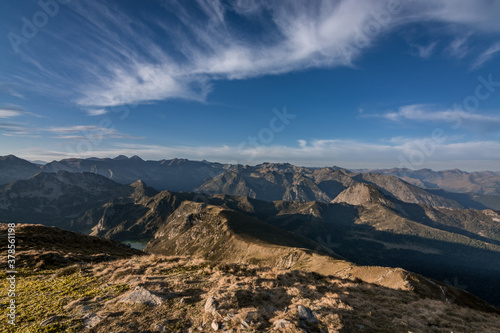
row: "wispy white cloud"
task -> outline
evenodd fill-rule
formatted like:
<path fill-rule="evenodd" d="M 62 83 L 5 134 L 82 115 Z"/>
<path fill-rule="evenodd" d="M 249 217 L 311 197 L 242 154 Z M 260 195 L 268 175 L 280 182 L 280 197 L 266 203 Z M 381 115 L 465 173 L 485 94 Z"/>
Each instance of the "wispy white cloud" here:
<path fill-rule="evenodd" d="M 458 126 L 471 130 L 490 131 L 500 129 L 500 117 L 498 116 L 487 115 L 460 110 L 448 109 L 441 109 L 434 107 L 436 106 L 421 104 L 414 104 L 400 107 L 397 112 L 389 112 L 381 114 L 371 115 L 363 115 L 363 117 L 381 117 L 393 121 L 408 121 L 441 123 L 445 123 L 454 126 Z"/>
<path fill-rule="evenodd" d="M 447 55 L 448 55 L 455 58 L 460 59 L 464 58 L 470 51 L 470 48 L 467 43 L 469 39 L 470 35 L 471 34 L 467 34 L 464 36 L 456 37 L 448 46 L 445 51 Z"/>
<path fill-rule="evenodd" d="M 21 138 L 39 138 L 41 137 L 37 131 L 33 130 L 30 126 L 25 123 L 13 122 L 0 122 L 0 132 L 2 136 Z"/>
<path fill-rule="evenodd" d="M 91 109 L 87 110 L 87 114 L 91 116 L 98 116 L 103 115 L 109 112 L 104 108 L 99 108 L 101 109 Z"/>
<path fill-rule="evenodd" d="M 499 42 L 490 46 L 489 48 L 479 55 L 473 63 L 471 67 L 471 69 L 477 69 L 483 65 L 483 64 L 492 59 L 496 55 L 500 52 L 500 42 Z"/>
<path fill-rule="evenodd" d="M 183 30 L 161 22 L 157 23 L 176 47 L 175 52 L 169 52 L 152 40 L 148 31 L 134 39 L 139 41 L 145 54 L 135 51 L 136 45 L 130 45 L 129 38 L 138 33 L 123 27 L 123 20 L 116 21 L 117 14 L 101 7 L 97 16 L 93 8 L 77 8 L 86 17 L 100 27 L 100 35 L 105 45 L 113 43 L 114 47 L 106 52 L 127 54 L 127 59 L 119 63 L 98 59 L 97 64 L 105 67 L 105 71 L 98 71 L 101 78 L 82 88 L 84 96 L 77 101 L 83 105 L 108 106 L 173 98 L 204 100 L 211 89 L 211 81 L 219 79 L 243 79 L 268 74 L 274 74 L 314 67 L 349 65 L 357 54 L 342 53 L 342 47 L 354 43 L 357 29 L 372 18 L 369 11 L 383 8 L 383 3 L 367 1 L 358 4 L 343 1 L 337 2 L 328 1 L 308 4 L 297 2 L 256 2 L 257 9 L 251 15 L 259 15 L 259 11 L 268 10 L 273 12 L 272 21 L 263 23 L 268 32 L 263 41 L 241 38 L 241 32 L 226 28 L 228 24 L 225 18 L 227 8 L 218 1 L 198 1 L 205 17 L 194 19 L 181 2 L 166 2 L 165 9 L 175 14 Z M 115 30 L 122 29 L 129 36 L 117 35 Z M 115 23 L 120 26 L 104 26 L 102 22 Z M 236 3 L 237 12 L 242 4 Z"/>
<path fill-rule="evenodd" d="M 20 106 L 11 104 L 7 104 L 5 105 L 0 105 L 0 118 L 9 118 L 18 117 L 26 115 L 33 116 L 39 118 L 43 117 L 33 112 L 30 112 L 26 110 Z"/>
<path fill-rule="evenodd" d="M 41 131 L 57 134 L 52 138 L 71 140 L 83 140 L 88 141 L 93 139 L 97 137 L 101 139 L 106 139 L 110 138 L 115 139 L 141 139 L 144 137 L 135 137 L 131 135 L 120 132 L 114 128 L 108 127 L 110 128 L 93 125 L 75 125 L 77 126 L 56 127 L 52 127 L 45 129 L 41 129 Z"/>
<path fill-rule="evenodd" d="M 9 134 L 13 134 L 22 132 L 24 133 L 26 129 L 26 128 L 24 125 L 24 124 L 8 122 L 7 123 L 3 122 L 5 123 L 0 123 L 0 131 L 5 132 Z"/>
<path fill-rule="evenodd" d="M 422 45 L 414 44 L 410 45 L 416 50 L 416 54 L 420 57 L 426 59 L 430 57 L 434 51 L 438 43 L 439 42 L 435 41 L 427 45 Z"/>
<path fill-rule="evenodd" d="M 81 141 L 90 141 L 95 142 L 110 139 L 144 139 L 144 137 L 136 137 L 129 134 L 123 133 L 112 127 L 103 127 L 95 125 L 81 125 L 57 127 L 39 127 L 31 126 L 25 123 L 5 122 L 0 124 L 0 133 L 5 136 L 28 137 L 49 137 L 53 139 L 63 140 L 60 142 L 66 142 L 66 140 Z"/>
<path fill-rule="evenodd" d="M 220 79 L 242 79 L 270 74 L 276 74 L 315 67 L 351 66 L 363 50 L 376 42 L 377 37 L 391 31 L 405 22 L 433 20 L 489 31 L 495 30 L 500 31 L 500 26 L 487 1 L 452 1 L 448 0 L 415 2 L 401 1 L 401 10 L 394 14 L 388 13 L 388 4 L 383 1 L 321 1 L 310 3 L 291 1 L 270 2 L 266 1 L 236 2 L 231 8 L 219 1 L 199 1 L 198 5 L 204 13 L 204 18 L 193 19 L 192 13 L 186 10 L 182 2 L 166 1 L 164 7 L 178 18 L 179 25 L 158 23 L 175 48 L 175 52 L 169 52 L 154 41 L 148 28 L 141 26 L 139 32 L 122 23 L 130 21 L 125 14 L 94 3 L 93 7 L 77 8 L 82 14 L 100 28 L 100 43 L 114 46 L 105 53 L 114 53 L 110 60 L 118 55 L 126 56 L 126 60 L 119 63 L 98 58 L 96 63 L 106 70 L 96 72 L 104 76 L 83 87 L 84 96 L 78 100 L 79 104 L 109 106 L 173 98 L 204 100 L 211 91 L 213 81 Z M 243 39 L 240 31 L 232 29 L 225 15 L 232 9 L 253 23 L 260 22 L 262 28 L 266 29 L 267 36 L 262 36 L 262 43 L 256 39 Z M 437 41 L 428 45 L 417 47 L 418 55 L 427 59 L 436 48 Z M 262 23 L 263 12 L 271 12 L 272 21 Z M 374 26 L 378 27 L 376 33 L 371 35 L 369 29 Z M 137 52 L 137 47 L 146 51 L 146 55 Z M 382 11 L 386 15 L 382 21 L 379 15 Z M 140 41 L 131 45 L 130 39 Z M 454 45 L 463 49 L 466 45 Z"/>
<path fill-rule="evenodd" d="M 18 111 L 5 109 L 0 109 L 0 118 L 7 118 L 16 117 L 22 115 L 22 113 Z"/>
<path fill-rule="evenodd" d="M 378 38 L 392 32 L 408 23 L 434 21 L 453 27 L 441 30 L 455 39 L 450 46 L 450 53 L 462 58 L 469 48 L 467 39 L 459 39 L 466 33 L 500 33 L 500 24 L 497 15 L 500 10 L 500 3 L 487 0 L 424 0 L 420 1 L 400 0 L 400 6 L 393 6 L 391 1 L 349 0 L 303 2 L 299 1 L 267 1 L 261 0 L 226 2 L 215 0 L 196 2 L 199 10 L 189 11 L 183 1 L 162 1 L 164 13 L 159 8 L 157 17 L 148 14 L 148 24 L 133 19 L 116 4 L 105 4 L 95 1 L 71 2 L 66 8 L 73 9 L 69 19 L 76 22 L 71 33 L 79 36 L 78 40 L 64 39 L 67 50 L 57 59 L 39 59 L 35 52 L 22 54 L 36 69 L 36 75 L 22 83 L 43 91 L 57 91 L 67 95 L 67 87 L 76 87 L 71 91 L 73 100 L 83 107 L 99 110 L 105 107 L 177 98 L 204 101 L 213 88 L 213 83 L 219 80 L 242 79 L 314 68 L 353 66 L 364 50 L 377 43 Z M 437 46 L 435 42 L 428 45 L 416 47 L 419 56 L 425 58 L 430 56 Z M 243 17 L 246 26 L 238 26 L 230 17 L 236 14 Z M 46 37 L 61 41 L 63 37 L 45 28 Z M 478 63 L 484 63 L 497 49 L 490 49 Z M 50 78 L 51 85 L 44 83 L 44 78 Z M 66 75 L 66 69 L 73 73 L 71 77 Z M 33 45 L 39 41 L 30 41 Z"/>
<path fill-rule="evenodd" d="M 4 93 L 18 98 L 24 98 L 24 96 L 15 89 L 15 84 L 4 82 L 0 82 L 0 93 Z"/>
<path fill-rule="evenodd" d="M 419 1 L 412 1 L 409 5 L 411 8 L 411 13 L 408 17 L 408 20 L 419 21 L 427 21 L 431 20 L 450 24 L 454 25 L 455 32 L 462 33 L 464 32 L 457 29 L 459 25 L 474 30 L 480 33 L 486 32 L 489 33 L 496 33 L 500 32 L 500 22 L 498 19 L 498 13 L 500 10 L 500 2 L 485 0 L 477 0 L 473 1 L 465 0 L 423 0 Z"/>

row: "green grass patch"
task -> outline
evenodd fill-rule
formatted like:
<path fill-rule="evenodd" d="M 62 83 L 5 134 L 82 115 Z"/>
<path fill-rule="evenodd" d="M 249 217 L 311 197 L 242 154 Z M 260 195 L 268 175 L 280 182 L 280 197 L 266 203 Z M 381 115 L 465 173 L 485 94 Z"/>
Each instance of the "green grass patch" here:
<path fill-rule="evenodd" d="M 43 332 L 77 332 L 81 330 L 82 326 L 80 318 L 70 316 L 63 308 L 68 303 L 83 297 L 110 296 L 122 293 L 128 289 L 128 285 L 120 285 L 101 287 L 103 281 L 99 278 L 94 277 L 79 270 L 72 272 L 66 271 L 62 275 L 52 269 L 35 273 L 29 270 L 25 269 L 18 271 L 16 283 L 16 326 L 7 325 L 8 320 L 6 308 L 10 298 L 4 297 L 0 300 L 3 310 L 0 314 L 0 332 L 38 333 Z M 7 295 L 8 284 L 6 273 L 1 273 L 0 278 L 0 286 L 3 295 Z M 41 328 L 40 322 L 54 316 L 62 316 L 61 320 Z"/>

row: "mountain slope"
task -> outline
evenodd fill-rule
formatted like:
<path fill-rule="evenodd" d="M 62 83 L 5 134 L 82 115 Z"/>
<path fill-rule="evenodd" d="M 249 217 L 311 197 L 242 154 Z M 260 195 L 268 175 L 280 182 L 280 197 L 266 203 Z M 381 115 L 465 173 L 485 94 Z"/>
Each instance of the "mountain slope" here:
<path fill-rule="evenodd" d="M 212 179 L 206 182 L 196 189 L 198 192 L 211 193 L 215 194 L 220 193 L 239 196 L 245 196 L 267 201 L 281 200 L 294 201 L 329 201 L 329 196 L 322 191 L 310 178 L 306 177 L 300 173 L 294 173 L 271 169 L 257 167 L 243 166 L 236 166 Z"/>
<path fill-rule="evenodd" d="M 167 232 L 173 226 L 172 221 L 189 226 L 189 221 L 183 221 L 183 208 L 194 214 L 194 208 L 209 205 L 225 212 L 236 212 L 241 220 L 249 223 L 257 219 L 281 229 L 269 229 L 268 235 L 280 235 L 280 230 L 286 230 L 320 244 L 345 258 L 364 265 L 400 267 L 435 278 L 441 281 L 458 279 L 467 286 L 469 290 L 492 302 L 500 297 L 495 281 L 500 278 L 500 217 L 499 212 L 488 210 L 477 211 L 454 208 L 441 208 L 404 202 L 384 193 L 377 186 L 353 181 L 352 186 L 348 186 L 349 174 L 335 170 L 327 172 L 337 175 L 337 181 L 346 187 L 332 203 L 289 201 L 268 202 L 245 197 L 222 195 L 204 195 L 193 193 L 158 192 L 139 180 L 130 185 L 120 185 L 105 177 L 90 173 L 41 173 L 29 180 L 19 181 L 0 187 L 0 221 L 28 222 L 59 226 L 67 229 L 118 240 L 127 240 L 151 238 L 160 230 Z M 225 256 L 235 253 L 244 257 L 244 253 L 228 251 Z M 223 219 L 222 212 L 216 219 Z M 189 237 L 197 238 L 193 232 Z"/>
<path fill-rule="evenodd" d="M 453 200 L 425 190 L 410 184 L 396 177 L 371 173 L 367 174 L 361 173 L 353 173 L 336 168 L 327 168 L 313 169 L 277 164 L 268 163 L 255 166 L 235 166 L 214 178 L 207 181 L 195 190 L 197 191 L 211 194 L 220 193 L 243 196 L 269 201 L 281 200 L 290 201 L 310 201 L 329 202 L 335 199 L 342 191 L 351 186 L 360 183 L 375 185 L 385 194 L 404 202 L 422 204 L 437 207 L 443 207 L 464 208 L 461 204 Z"/>
<path fill-rule="evenodd" d="M 183 255 L 217 261 L 255 264 L 286 269 L 296 269 L 349 279 L 359 279 L 365 282 L 398 290 L 411 290 L 420 295 L 436 299 L 447 298 L 463 305 L 496 311 L 486 303 L 470 295 L 415 274 L 399 269 L 371 266 L 359 266 L 342 259 L 319 244 L 302 237 L 281 231 L 263 222 L 240 213 L 214 206 L 197 203 L 189 203 L 178 208 L 174 218 L 168 221 L 155 235 L 155 239 L 150 242 L 144 250 L 152 253 L 172 255 Z M 451 294 L 446 294 L 452 290 Z"/>
<path fill-rule="evenodd" d="M 371 173 L 366 173 L 362 174 L 353 175 L 353 179 L 360 182 L 375 185 L 386 194 L 394 197 L 403 202 L 410 203 L 422 204 L 435 207 L 462 208 L 464 207 L 453 200 L 442 197 L 412 185 L 392 176 L 382 175 Z"/>
<path fill-rule="evenodd" d="M 27 179 L 31 177 L 42 170 L 39 166 L 23 159 L 21 159 L 13 155 L 8 155 L 6 156 L 0 156 L 0 185 L 7 184 L 13 182 L 17 180 Z"/>
<path fill-rule="evenodd" d="M 21 245 L 16 248 L 16 263 L 18 268 L 41 269 L 45 269 L 75 264 L 82 261 L 95 262 L 124 258 L 144 254 L 142 251 L 136 250 L 116 241 L 95 237 L 88 236 L 57 228 L 34 224 L 23 224 L 17 223 L 15 227 L 16 243 Z M 7 224 L 0 223 L 0 233 L 2 237 L 7 235 Z M 2 242 L 2 249 L 3 253 L 7 253 L 7 242 Z M 1 265 L 5 268 L 7 261 L 3 260 Z"/>
<path fill-rule="evenodd" d="M 131 239 L 151 238 L 156 231 L 183 201 L 188 199 L 190 195 L 186 195 L 179 193 L 173 193 L 164 191 L 150 197 L 146 196 L 131 198 L 123 198 L 111 200 L 100 207 L 85 212 L 84 216 L 77 221 L 77 224 L 86 224 L 93 225 L 91 235 L 122 240 Z"/>
<path fill-rule="evenodd" d="M 212 163 L 204 161 L 192 161 L 184 159 L 178 159 L 154 161 L 145 161 L 136 156 L 129 158 L 125 156 L 119 156 L 113 159 L 107 158 L 99 159 L 95 158 L 81 159 L 66 159 L 49 163 L 43 166 L 42 170 L 46 172 L 55 172 L 61 170 L 72 172 L 92 172 L 109 178 L 121 184 L 129 184 L 140 179 L 148 184 L 158 190 L 183 191 L 192 191 L 199 186 L 205 181 L 214 177 L 224 171 L 225 165 L 218 163 Z"/>
<path fill-rule="evenodd" d="M 0 186 L 0 222 L 7 222 L 11 221 L 18 222 L 48 224 L 78 231 L 86 231 L 88 226 L 74 226 L 71 221 L 87 209 L 93 208 L 111 198 L 129 194 L 133 192 L 132 188 L 118 184 L 104 177 L 91 173 L 70 173 L 63 170 L 56 173 L 48 173 L 40 172 L 29 179 L 16 181 L 10 184 Z"/>
<path fill-rule="evenodd" d="M 389 205 L 394 208 L 396 207 L 391 201 L 386 198 L 376 186 L 363 183 L 359 183 L 349 187 L 340 193 L 331 203 L 346 203 L 350 205 L 360 205 L 373 204 L 380 203 L 384 205 Z"/>
<path fill-rule="evenodd" d="M 500 278 L 500 223 L 500 213 L 490 210 L 478 211 L 444 208 L 436 208 L 420 205 L 398 202 L 390 204 L 378 201 L 380 193 L 376 193 L 371 199 L 363 200 L 360 205 L 352 206 L 339 202 L 332 204 L 314 204 L 317 208 L 308 210 L 306 203 L 299 203 L 307 209 L 297 209 L 271 217 L 267 221 L 276 226 L 314 240 L 329 248 L 342 256 L 359 264 L 400 267 L 443 281 L 459 281 L 460 285 L 491 302 L 498 302 L 500 291 L 494 282 Z"/>
<path fill-rule="evenodd" d="M 500 195 L 500 173 L 491 171 L 469 172 L 465 172 L 457 169 L 451 170 L 435 171 L 428 169 L 413 170 L 393 168 L 394 169 L 367 170 L 364 172 L 369 172 L 395 176 L 415 185 L 424 188 L 439 188 L 450 192 L 465 193 L 474 193 L 484 195 Z"/>
<path fill-rule="evenodd" d="M 29 251 L 22 252 L 29 267 L 18 268 L 16 301 L 23 306 L 17 307 L 16 327 L 0 326 L 0 332 L 21 333 L 35 331 L 60 332 L 130 333 L 141 332 L 208 332 L 215 331 L 296 332 L 409 332 L 445 331 L 464 332 L 495 332 L 500 330 L 500 316 L 497 309 L 492 308 L 470 294 L 412 274 L 405 275 L 411 289 L 400 289 L 364 282 L 346 274 L 344 278 L 301 270 L 210 261 L 174 256 L 150 255 L 128 249 L 121 253 L 123 246 L 119 245 L 89 256 L 96 246 L 109 245 L 113 242 L 48 227 L 17 225 L 22 240 L 29 240 Z M 78 258 L 80 265 L 73 265 L 71 260 L 47 267 L 39 265 L 35 271 L 32 264 L 39 261 L 38 252 L 48 245 L 63 255 L 70 245 L 72 258 Z M 116 250 L 124 258 L 109 257 L 106 261 L 94 260 Z M 55 243 L 48 243 L 49 238 L 54 235 L 73 240 L 71 244 L 59 241 L 54 237 Z M 7 289 L 9 282 L 5 273 L 1 273 L 0 288 Z M 379 267 L 364 276 L 376 276 L 385 269 Z M 1 311 L 0 320 L 7 322 L 7 311 Z M 1 253 L 7 253 L 4 246 Z"/>

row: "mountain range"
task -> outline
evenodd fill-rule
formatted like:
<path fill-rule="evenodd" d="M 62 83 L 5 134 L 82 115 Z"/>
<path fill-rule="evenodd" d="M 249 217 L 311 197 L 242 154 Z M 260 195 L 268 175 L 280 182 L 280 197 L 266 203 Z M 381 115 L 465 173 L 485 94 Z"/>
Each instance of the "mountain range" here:
<path fill-rule="evenodd" d="M 336 167 L 313 168 L 299 167 L 286 163 L 264 163 L 256 166 L 224 164 L 204 161 L 193 161 L 181 159 L 146 161 L 136 156 L 131 157 L 121 156 L 110 158 L 65 159 L 41 165 L 35 164 L 11 155 L 0 157 L 0 184 L 7 184 L 17 180 L 27 179 L 39 172 L 49 172 L 66 171 L 74 173 L 79 172 L 88 172 L 101 175 L 121 184 L 129 184 L 137 180 L 141 180 L 157 190 L 214 193 L 222 193 L 232 195 L 240 195 L 267 201 L 277 200 L 330 202 L 346 188 L 356 183 L 372 184 L 378 187 L 386 194 L 408 203 L 420 203 L 436 207 L 470 208 L 477 209 L 500 209 L 500 173 L 491 171 L 469 173 L 458 170 L 436 171 L 425 169 L 413 171 L 406 169 L 374 170 L 348 170 Z"/>
<path fill-rule="evenodd" d="M 434 188 L 441 189 L 451 192 L 466 193 L 475 193 L 485 195 L 500 195 L 500 172 L 487 171 L 469 172 L 465 172 L 458 169 L 438 171 L 434 171 L 430 169 L 413 170 L 405 168 L 395 168 L 391 169 L 366 170 L 359 170 L 359 172 L 373 172 L 388 175 L 395 176 L 417 186 L 430 189 Z"/>
<path fill-rule="evenodd" d="M 496 282 L 500 277 L 500 213 L 492 209 L 472 209 L 464 204 L 410 184 L 396 177 L 364 172 L 353 172 L 338 168 L 311 169 L 284 164 L 264 164 L 256 166 L 236 166 L 179 160 L 155 162 L 171 174 L 177 169 L 177 182 L 181 180 L 183 165 L 221 172 L 213 178 L 205 180 L 198 173 L 195 192 L 159 191 L 140 179 L 124 185 L 113 180 L 120 169 L 116 168 L 111 179 L 97 173 L 61 170 L 54 172 L 38 172 L 34 176 L 0 186 L 0 222 L 37 223 L 121 241 L 148 240 L 146 249 L 152 253 L 197 256 L 204 259 L 237 261 L 240 257 L 245 264 L 261 262 L 272 265 L 288 260 L 294 264 L 297 256 L 308 262 L 306 252 L 256 246 L 262 242 L 292 248 L 311 248 L 332 257 L 365 266 L 400 267 L 442 281 L 461 286 L 494 304 L 499 304 L 500 294 Z M 92 167 L 93 163 L 120 164 L 125 171 L 127 163 L 146 165 L 148 161 L 120 158 L 116 159 L 73 161 L 73 165 Z M 22 163 L 13 157 L 2 159 Z M 241 237 L 247 239 L 242 246 Z"/>

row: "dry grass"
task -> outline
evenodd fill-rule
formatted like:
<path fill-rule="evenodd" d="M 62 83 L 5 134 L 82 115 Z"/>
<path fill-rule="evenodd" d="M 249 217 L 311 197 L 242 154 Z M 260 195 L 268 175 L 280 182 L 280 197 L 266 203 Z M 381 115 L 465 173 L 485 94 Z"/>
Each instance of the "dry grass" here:
<path fill-rule="evenodd" d="M 422 299 L 412 291 L 396 290 L 365 283 L 312 273 L 265 267 L 218 263 L 177 257 L 141 256 L 89 265 L 79 270 L 67 268 L 59 271 L 44 271 L 20 279 L 37 283 L 38 289 L 46 291 L 44 297 L 47 301 L 36 308 L 39 314 L 31 319 L 27 313 L 23 321 L 32 325 L 17 332 L 69 332 L 74 331 L 102 333 L 117 332 L 186 332 L 212 332 L 212 322 L 220 327 L 219 331 L 238 332 L 500 332 L 500 315 L 476 311 L 436 300 Z M 137 286 L 141 286 L 152 292 L 165 297 L 164 303 L 158 306 L 139 304 L 128 304 L 119 302 L 123 294 Z M 56 282 L 73 286 L 76 280 L 89 278 L 93 280 L 91 289 L 78 289 L 73 296 L 70 287 L 67 295 L 62 298 L 58 288 L 48 288 Z M 55 313 L 50 305 L 57 301 L 64 312 L 64 317 L 42 329 L 36 327 L 40 321 Z M 299 321 L 297 313 L 297 305 L 308 307 L 315 313 L 317 321 L 310 323 Z M 91 313 L 101 317 L 102 321 L 91 330 L 83 328 L 83 319 Z M 204 308 L 206 299 L 211 296 L 216 297 L 218 304 L 217 312 L 207 313 Z M 288 328 L 276 329 L 273 324 L 279 320 L 289 321 Z M 21 291 L 21 300 L 26 295 L 33 292 L 27 289 Z M 0 332 L 6 332 L 4 328 L 0 328 Z"/>

